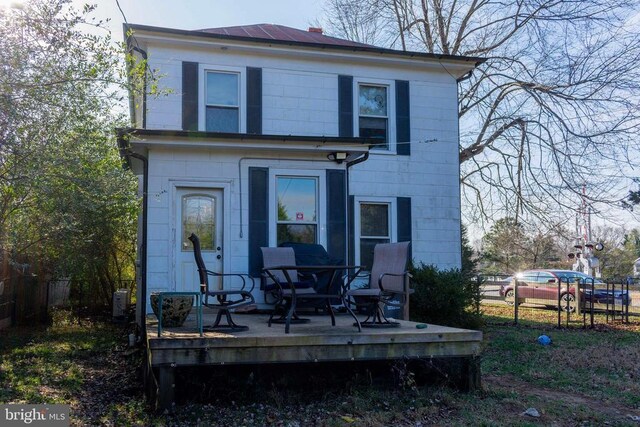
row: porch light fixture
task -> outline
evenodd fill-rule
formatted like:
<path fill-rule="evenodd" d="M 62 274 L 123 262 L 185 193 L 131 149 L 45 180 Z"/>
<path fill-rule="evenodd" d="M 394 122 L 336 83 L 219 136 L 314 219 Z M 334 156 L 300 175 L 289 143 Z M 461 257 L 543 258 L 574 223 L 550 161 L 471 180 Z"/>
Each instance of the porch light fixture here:
<path fill-rule="evenodd" d="M 333 161 L 334 161 L 339 164 L 340 164 L 346 160 L 348 156 L 348 153 L 344 152 L 332 152 L 334 153 L 329 153 L 327 156 L 328 160 Z"/>

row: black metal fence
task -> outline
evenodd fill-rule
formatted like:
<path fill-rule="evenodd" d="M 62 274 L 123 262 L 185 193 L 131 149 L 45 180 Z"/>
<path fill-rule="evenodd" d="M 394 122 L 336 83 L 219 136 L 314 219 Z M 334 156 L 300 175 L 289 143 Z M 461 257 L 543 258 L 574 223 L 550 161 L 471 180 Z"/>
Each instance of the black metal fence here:
<path fill-rule="evenodd" d="M 478 277 L 482 294 L 481 299 L 483 305 L 491 304 L 512 307 L 513 320 L 516 324 L 523 318 L 533 318 L 537 321 L 555 322 L 558 327 L 580 324 L 584 327 L 593 327 L 598 314 L 604 314 L 605 322 L 616 321 L 629 322 L 630 316 L 640 316 L 640 287 L 633 278 L 615 279 L 608 279 L 601 282 L 592 279 L 572 282 L 566 279 L 545 283 L 527 283 L 514 278 L 498 280 L 488 280 L 484 277 Z M 546 309 L 546 313 L 539 311 Z"/>

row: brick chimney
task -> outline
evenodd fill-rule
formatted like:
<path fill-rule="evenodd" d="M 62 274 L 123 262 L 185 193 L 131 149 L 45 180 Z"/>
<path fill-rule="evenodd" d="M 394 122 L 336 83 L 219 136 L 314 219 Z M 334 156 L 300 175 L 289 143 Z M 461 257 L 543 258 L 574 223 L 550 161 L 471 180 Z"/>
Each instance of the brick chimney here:
<path fill-rule="evenodd" d="M 315 33 L 323 34 L 323 29 L 319 27 L 309 27 L 308 30 L 308 32 Z"/>

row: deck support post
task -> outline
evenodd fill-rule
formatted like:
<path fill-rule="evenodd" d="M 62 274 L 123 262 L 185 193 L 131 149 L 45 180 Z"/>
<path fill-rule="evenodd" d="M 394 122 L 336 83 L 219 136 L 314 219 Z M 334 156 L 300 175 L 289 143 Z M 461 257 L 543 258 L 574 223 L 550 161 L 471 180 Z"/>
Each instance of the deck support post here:
<path fill-rule="evenodd" d="M 143 385 L 146 399 L 148 403 L 155 404 L 157 391 L 157 383 L 153 371 L 149 357 L 149 351 L 147 348 L 145 351 L 145 356 L 142 362 L 143 376 Z"/>
<path fill-rule="evenodd" d="M 158 384 L 157 407 L 159 411 L 166 411 L 173 412 L 175 404 L 175 369 L 172 365 L 158 367 Z"/>
<path fill-rule="evenodd" d="M 469 357 L 465 357 L 461 359 L 461 363 L 460 376 L 458 386 L 461 391 L 466 392 L 481 390 L 481 377 L 480 356 L 471 356 Z"/>

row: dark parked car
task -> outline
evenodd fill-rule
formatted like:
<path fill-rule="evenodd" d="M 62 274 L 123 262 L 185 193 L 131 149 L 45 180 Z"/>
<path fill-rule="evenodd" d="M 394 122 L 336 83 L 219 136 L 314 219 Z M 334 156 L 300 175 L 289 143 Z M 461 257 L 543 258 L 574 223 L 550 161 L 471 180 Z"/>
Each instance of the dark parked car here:
<path fill-rule="evenodd" d="M 518 303 L 531 303 L 557 307 L 558 301 L 558 284 L 560 280 L 560 299 L 562 307 L 569 307 L 570 312 L 575 310 L 575 284 L 578 280 L 586 288 L 582 293 L 584 300 L 587 304 L 592 300 L 590 285 L 601 287 L 605 284 L 599 280 L 580 272 L 569 270 L 527 270 L 515 275 L 514 280 L 501 286 L 500 294 L 508 304 L 513 305 L 515 300 L 515 280 L 518 280 Z M 614 292 L 599 288 L 594 290 L 594 303 L 601 304 L 613 304 L 620 305 L 628 303 L 628 296 L 626 292 L 618 291 Z M 567 283 L 572 284 L 567 292 Z"/>

